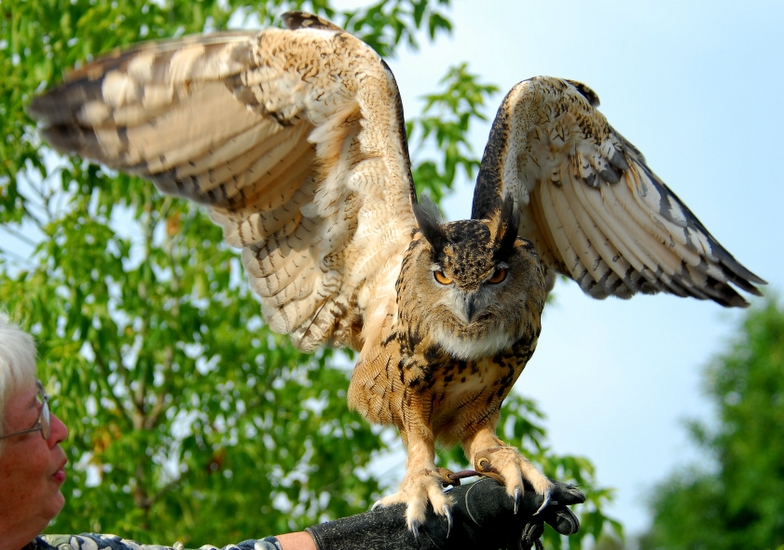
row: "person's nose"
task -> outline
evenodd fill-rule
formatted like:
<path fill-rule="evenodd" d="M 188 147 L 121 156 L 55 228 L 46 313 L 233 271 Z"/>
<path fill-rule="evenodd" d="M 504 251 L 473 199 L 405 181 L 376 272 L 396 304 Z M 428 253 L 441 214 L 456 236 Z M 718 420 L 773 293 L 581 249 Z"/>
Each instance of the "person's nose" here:
<path fill-rule="evenodd" d="M 49 440 L 50 447 L 63 442 L 68 436 L 68 429 L 62 421 L 52 412 L 50 420 L 51 424 L 51 432 Z"/>

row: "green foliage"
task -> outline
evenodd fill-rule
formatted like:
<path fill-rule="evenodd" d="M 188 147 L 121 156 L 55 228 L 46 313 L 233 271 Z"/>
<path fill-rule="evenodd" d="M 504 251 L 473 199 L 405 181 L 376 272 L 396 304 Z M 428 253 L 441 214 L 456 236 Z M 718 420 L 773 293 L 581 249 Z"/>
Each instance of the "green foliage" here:
<path fill-rule="evenodd" d="M 429 40 L 434 40 L 438 34 L 451 32 L 452 26 L 448 18 L 438 7 L 448 8 L 451 0 L 439 0 L 435 2 L 431 0 L 381 0 L 360 10 L 346 10 L 341 18 L 336 19 L 342 27 L 361 38 L 383 56 L 391 56 L 400 43 L 406 42 L 412 49 L 418 49 L 417 31 L 426 27 Z"/>
<path fill-rule="evenodd" d="M 198 207 L 159 194 L 150 183 L 75 159 L 60 159 L 42 144 L 24 110 L 36 93 L 60 81 L 67 68 L 108 50 L 143 40 L 224 28 L 233 17 L 264 25 L 277 24 L 283 10 L 305 9 L 329 16 L 388 55 L 403 43 L 415 48 L 422 32 L 430 39 L 452 27 L 444 13 L 449 1 L 395 0 L 337 13 L 326 0 L 243 2 L 236 0 L 120 0 L 110 3 L 87 0 L 4 0 L 0 6 L 0 129 L 5 137 L 0 146 L 0 304 L 38 339 L 42 375 L 54 397 L 54 408 L 72 432 L 65 446 L 71 463 L 65 491 L 68 504 L 49 530 L 53 532 L 110 531 L 145 542 L 222 543 L 297 529 L 318 521 L 364 511 L 389 485 L 371 476 L 370 461 L 385 450 L 378 431 L 346 408 L 345 396 L 349 374 L 344 357 L 329 349 L 310 356 L 294 349 L 286 337 L 271 333 L 262 323 L 259 306 L 249 291 L 237 254 L 222 245 L 220 231 Z M 471 122 L 483 118 L 484 99 L 495 90 L 459 66 L 444 78 L 445 91 L 427 97 L 426 113 L 412 123 L 418 144 L 430 140 L 437 150 L 435 159 L 414 165 L 417 181 L 439 199 L 461 168 L 470 177 L 478 165 L 465 136 Z M 609 494 L 594 488 L 593 468 L 585 459 L 553 456 L 543 444 L 545 434 L 533 403 L 514 396 L 505 410 L 504 437 L 528 450 L 550 475 L 582 483 L 591 501 L 584 509 L 585 533 L 596 535 L 607 520 L 599 509 Z M 568 547 L 579 547 L 580 539 L 573 537 Z"/>
<path fill-rule="evenodd" d="M 711 455 L 716 467 L 711 470 L 692 468 L 677 473 L 656 488 L 652 501 L 654 516 L 653 528 L 643 542 L 643 548 L 684 549 L 726 549 L 743 547 L 775 550 L 784 546 L 784 375 L 784 310 L 772 297 L 751 310 L 739 327 L 738 335 L 725 351 L 712 360 L 707 371 L 706 389 L 718 412 L 719 424 L 715 430 L 697 423 L 692 426 L 692 437 Z"/>
<path fill-rule="evenodd" d="M 479 83 L 477 76 L 468 72 L 466 63 L 451 68 L 440 83 L 446 87 L 442 92 L 425 95 L 426 104 L 421 116 L 410 118 L 407 122 L 407 133 L 415 144 L 412 151 L 430 150 L 438 152 L 435 160 L 421 160 L 414 166 L 413 175 L 420 192 L 426 189 L 434 201 L 438 202 L 447 191 L 451 189 L 459 167 L 463 170 L 468 179 L 473 179 L 474 173 L 480 167 L 480 159 L 476 155 L 467 138 L 471 123 L 486 119 L 484 112 L 486 98 L 498 90 L 497 86 Z"/>

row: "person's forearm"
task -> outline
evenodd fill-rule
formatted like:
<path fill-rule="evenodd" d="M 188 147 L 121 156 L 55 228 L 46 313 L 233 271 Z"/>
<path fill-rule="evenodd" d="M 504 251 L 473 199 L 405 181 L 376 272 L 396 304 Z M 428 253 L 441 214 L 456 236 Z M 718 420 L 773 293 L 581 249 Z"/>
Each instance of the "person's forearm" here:
<path fill-rule="evenodd" d="M 281 546 L 282 550 L 317 550 L 316 546 L 312 538 L 309 533 L 302 531 L 304 532 L 297 532 L 284 534 L 276 536 Z"/>

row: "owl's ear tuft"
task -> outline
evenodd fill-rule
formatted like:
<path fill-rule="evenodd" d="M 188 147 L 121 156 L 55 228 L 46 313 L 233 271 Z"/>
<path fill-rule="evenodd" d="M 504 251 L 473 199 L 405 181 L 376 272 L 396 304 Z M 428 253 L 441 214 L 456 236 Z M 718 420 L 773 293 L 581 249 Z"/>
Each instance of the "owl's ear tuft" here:
<path fill-rule="evenodd" d="M 442 223 L 441 215 L 435 203 L 426 195 L 420 197 L 420 202 L 413 204 L 413 210 L 420 229 L 423 235 L 431 245 L 434 251 L 442 251 L 447 242 L 447 238 Z"/>
<path fill-rule="evenodd" d="M 492 220 L 491 225 L 492 231 L 492 222 L 496 223 L 495 232 L 495 247 L 494 258 L 498 261 L 508 258 L 512 253 L 517 238 L 520 221 L 520 216 L 519 211 L 515 205 L 515 201 L 511 194 L 508 194 L 505 199 L 496 219 Z"/>

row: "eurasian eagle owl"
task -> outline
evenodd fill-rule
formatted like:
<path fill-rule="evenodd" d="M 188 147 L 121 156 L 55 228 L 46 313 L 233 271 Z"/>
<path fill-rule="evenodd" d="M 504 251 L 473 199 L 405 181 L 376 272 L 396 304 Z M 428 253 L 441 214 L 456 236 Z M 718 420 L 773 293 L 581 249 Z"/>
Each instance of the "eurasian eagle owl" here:
<path fill-rule="evenodd" d="M 160 190 L 206 204 L 229 245 L 241 248 L 244 265 L 270 328 L 288 334 L 299 348 L 309 351 L 323 344 L 352 347 L 360 353 L 349 388 L 349 403 L 372 422 L 397 425 L 408 449 L 407 471 L 399 492 L 383 499 L 382 504 L 405 501 L 410 528 L 423 521 L 428 501 L 437 513 L 449 517 L 449 497 L 441 491 L 442 475 L 435 467 L 435 442 L 460 443 L 476 468 L 501 473 L 509 495 L 521 497 L 525 477 L 540 494 L 547 495 L 551 483 L 514 448 L 503 444 L 494 433 L 501 405 L 533 352 L 540 330 L 541 312 L 556 272 L 575 279 L 586 293 L 598 298 L 660 292 L 713 300 L 728 307 L 748 305 L 729 283 L 755 295 L 763 281 L 738 263 L 648 167 L 642 154 L 608 124 L 597 108 L 598 97 L 582 83 L 541 76 L 518 83 L 505 97 L 494 122 L 478 176 L 471 220 L 443 223 L 431 207 L 419 204 L 413 187 L 400 98 L 391 70 L 368 45 L 319 17 L 294 12 L 283 17 L 289 28 L 213 34 L 147 44 L 92 62 L 69 74 L 65 84 L 34 100 L 30 112 L 43 122 L 43 135 L 60 151 L 73 152 L 152 180 Z"/>

